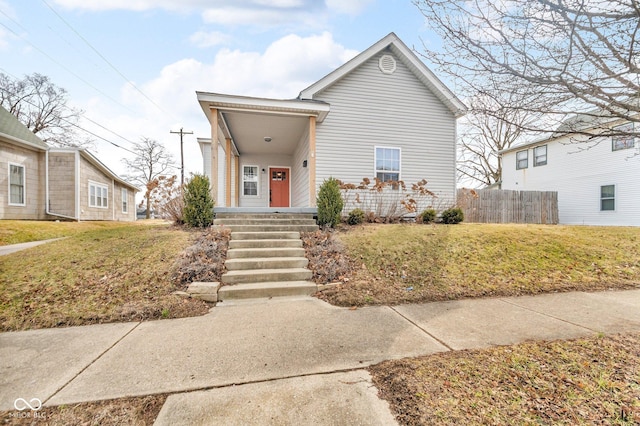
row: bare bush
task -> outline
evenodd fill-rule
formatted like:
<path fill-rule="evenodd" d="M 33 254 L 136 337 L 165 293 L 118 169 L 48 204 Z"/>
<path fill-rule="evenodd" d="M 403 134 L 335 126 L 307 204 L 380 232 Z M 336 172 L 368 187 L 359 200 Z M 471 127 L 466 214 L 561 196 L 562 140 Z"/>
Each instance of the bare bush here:
<path fill-rule="evenodd" d="M 181 189 L 178 189 L 174 197 L 165 202 L 160 208 L 159 212 L 162 217 L 170 220 L 174 223 L 180 225 L 184 223 L 183 214 L 184 205 L 184 201 Z"/>
<path fill-rule="evenodd" d="M 347 213 L 357 207 L 365 212 L 365 219 L 369 222 L 375 222 L 390 223 L 397 222 L 408 216 L 414 216 L 419 210 L 433 207 L 437 196 L 426 187 L 428 181 L 424 179 L 412 184 L 410 188 L 402 181 L 390 181 L 384 182 L 375 177 L 373 181 L 365 177 L 359 185 L 338 181 L 343 195 L 345 209 Z"/>
<path fill-rule="evenodd" d="M 313 272 L 313 281 L 318 284 L 324 284 L 344 280 L 351 270 L 350 263 L 343 244 L 334 237 L 333 233 L 327 230 L 318 230 L 320 231 L 302 233 L 301 236 L 305 250 L 306 256 L 309 260 L 308 268 Z"/>
<path fill-rule="evenodd" d="M 210 228 L 201 233 L 201 234 L 192 245 L 185 250 L 178 259 L 175 278 L 176 284 L 185 288 L 192 282 L 198 281 L 211 282 L 219 282 L 225 270 L 224 264 L 228 247 L 228 243 L 231 231 L 227 229 L 222 230 Z"/>

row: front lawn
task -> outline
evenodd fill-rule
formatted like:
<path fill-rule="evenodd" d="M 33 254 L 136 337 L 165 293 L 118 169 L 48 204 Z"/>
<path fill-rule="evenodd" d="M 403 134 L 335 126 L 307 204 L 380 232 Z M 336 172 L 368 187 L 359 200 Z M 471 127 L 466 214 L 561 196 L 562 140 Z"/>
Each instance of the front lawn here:
<path fill-rule="evenodd" d="M 355 272 L 348 282 L 335 289 L 326 291 L 322 297 L 332 303 L 344 306 L 409 303 L 489 296 L 509 296 L 562 291 L 592 291 L 640 287 L 640 228 L 487 224 L 435 225 L 396 224 L 392 225 L 369 225 L 351 228 L 339 234 L 351 259 Z"/>
<path fill-rule="evenodd" d="M 622 335 L 596 336 L 574 340 L 549 342 L 532 342 L 486 349 L 449 352 L 418 358 L 387 361 L 369 368 L 381 397 L 388 401 L 395 416 L 401 425 L 589 425 L 600 424 L 640 425 L 640 333 L 628 333 Z"/>
<path fill-rule="evenodd" d="M 123 222 L 101 221 L 85 221 L 81 222 L 69 221 L 36 221 L 14 220 L 2 220 L 0 223 L 0 246 L 64 237 L 97 230 L 114 228 L 123 226 Z M 150 224 L 151 221 L 128 222 L 129 225 L 144 226 Z M 152 221 L 157 225 L 161 221 Z"/>
<path fill-rule="evenodd" d="M 209 307 L 203 302 L 171 295 L 178 287 L 174 278 L 176 260 L 193 239 L 193 233 L 164 224 L 105 223 L 97 225 L 69 222 L 68 238 L 0 257 L 0 331 L 6 331 L 108 322 L 191 316 L 206 313 Z M 32 225 L 37 222 L 24 222 Z"/>

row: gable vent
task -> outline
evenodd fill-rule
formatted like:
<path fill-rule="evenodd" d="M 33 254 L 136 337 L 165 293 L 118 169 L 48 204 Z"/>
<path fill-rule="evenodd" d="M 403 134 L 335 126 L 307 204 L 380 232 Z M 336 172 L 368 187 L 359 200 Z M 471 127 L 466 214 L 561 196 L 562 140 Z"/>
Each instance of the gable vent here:
<path fill-rule="evenodd" d="M 385 54 L 380 57 L 379 62 L 379 67 L 382 72 L 386 74 L 392 74 L 395 72 L 396 68 L 396 61 L 391 55 Z"/>

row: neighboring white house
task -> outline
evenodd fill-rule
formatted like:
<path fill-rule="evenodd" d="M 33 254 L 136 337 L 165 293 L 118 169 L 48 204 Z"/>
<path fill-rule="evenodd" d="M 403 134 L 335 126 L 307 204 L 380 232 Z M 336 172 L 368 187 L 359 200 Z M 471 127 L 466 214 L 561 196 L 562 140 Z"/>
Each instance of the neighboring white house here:
<path fill-rule="evenodd" d="M 640 226 L 640 157 L 637 143 L 632 136 L 594 137 L 587 140 L 587 136 L 566 135 L 516 146 L 502 151 L 502 189 L 513 190 L 558 191 L 559 220 L 561 224 Z M 633 123 L 623 123 L 619 122 L 611 122 L 612 126 L 633 126 Z"/>
<path fill-rule="evenodd" d="M 197 92 L 198 101 L 212 127 L 211 138 L 198 138 L 204 160 L 204 173 L 212 178 L 212 193 L 217 206 L 266 208 L 315 207 L 317 189 L 325 179 L 336 177 L 346 183 L 359 184 L 363 178 L 404 181 L 408 185 L 427 178 L 427 188 L 439 195 L 439 205 L 448 207 L 455 203 L 456 183 L 456 119 L 465 113 L 466 107 L 395 34 L 391 33 L 342 66 L 302 91 L 296 99 L 282 100 Z M 211 150 L 211 139 L 216 141 L 216 149 Z"/>

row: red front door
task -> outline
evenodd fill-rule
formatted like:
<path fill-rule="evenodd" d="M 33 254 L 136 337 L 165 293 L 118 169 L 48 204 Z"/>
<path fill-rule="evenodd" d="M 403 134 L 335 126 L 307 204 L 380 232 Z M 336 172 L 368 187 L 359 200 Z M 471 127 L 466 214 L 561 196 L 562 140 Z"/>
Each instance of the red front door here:
<path fill-rule="evenodd" d="M 270 207 L 289 207 L 289 187 L 290 171 L 286 168 L 269 168 L 269 174 L 270 182 L 269 186 L 270 196 Z"/>

